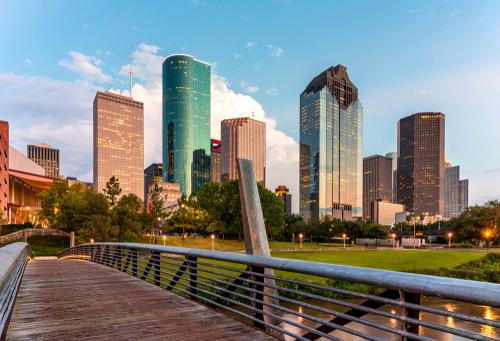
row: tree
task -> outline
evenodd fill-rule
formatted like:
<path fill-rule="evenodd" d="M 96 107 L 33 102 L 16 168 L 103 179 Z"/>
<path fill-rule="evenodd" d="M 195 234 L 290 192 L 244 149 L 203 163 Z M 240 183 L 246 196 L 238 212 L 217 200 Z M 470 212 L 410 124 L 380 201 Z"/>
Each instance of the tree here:
<path fill-rule="evenodd" d="M 142 224 L 143 202 L 136 194 L 128 194 L 121 197 L 112 209 L 113 217 L 113 224 L 117 230 L 116 237 L 119 241 L 132 240 L 136 239 L 140 235 L 142 234 Z"/>
<path fill-rule="evenodd" d="M 265 225 L 268 236 L 277 236 L 282 234 L 284 229 L 285 223 L 284 204 L 283 200 L 275 195 L 274 193 L 262 186 L 258 185 L 260 201 L 264 218 Z"/>
<path fill-rule="evenodd" d="M 111 207 L 112 207 L 116 204 L 118 196 L 121 194 L 122 190 L 120 186 L 119 179 L 117 178 L 114 175 L 107 181 L 106 186 L 103 190 L 109 202 Z"/>
<path fill-rule="evenodd" d="M 151 190 L 151 198 L 149 202 L 149 211 L 150 219 L 152 224 L 151 225 L 159 227 L 159 220 L 166 217 L 166 211 L 164 205 L 164 201 L 162 196 L 163 188 L 155 182 L 153 187 Z"/>

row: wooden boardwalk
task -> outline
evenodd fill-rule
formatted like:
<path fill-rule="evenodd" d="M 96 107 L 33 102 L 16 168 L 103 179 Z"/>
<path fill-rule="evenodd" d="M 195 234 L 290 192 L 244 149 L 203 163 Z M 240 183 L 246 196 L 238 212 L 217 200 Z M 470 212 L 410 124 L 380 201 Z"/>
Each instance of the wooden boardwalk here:
<path fill-rule="evenodd" d="M 28 264 L 24 275 L 7 335 L 7 340 L 209 340 L 274 340 L 272 337 L 201 305 L 145 282 L 115 270 L 93 263 L 75 260 L 32 260 Z"/>

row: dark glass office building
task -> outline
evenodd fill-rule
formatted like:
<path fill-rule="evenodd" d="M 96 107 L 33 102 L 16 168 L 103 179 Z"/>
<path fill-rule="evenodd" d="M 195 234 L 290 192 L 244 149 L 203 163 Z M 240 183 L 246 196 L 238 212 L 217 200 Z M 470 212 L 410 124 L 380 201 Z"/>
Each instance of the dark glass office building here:
<path fill-rule="evenodd" d="M 363 158 L 363 219 L 368 220 L 375 215 L 372 214 L 372 203 L 377 201 L 392 202 L 392 159 L 381 155 L 375 155 Z"/>
<path fill-rule="evenodd" d="M 326 215 L 345 220 L 350 220 L 362 216 L 362 123 L 363 109 L 358 97 L 358 89 L 349 78 L 346 67 L 339 65 L 329 68 L 314 78 L 308 85 L 300 97 L 300 213 L 306 221 L 317 221 Z"/>
<path fill-rule="evenodd" d="M 445 172 L 445 115 L 439 112 L 422 112 L 403 118 L 398 123 L 398 155 L 397 178 L 398 184 L 397 201 L 405 206 L 406 210 L 418 216 L 423 214 L 433 216 L 438 215 L 443 216 L 445 212 L 444 178 Z"/>
<path fill-rule="evenodd" d="M 211 151 L 210 130 L 210 76 L 211 70 L 210 65 L 187 55 L 176 54 L 166 58 L 163 64 L 163 175 L 165 182 L 178 183 L 183 194 L 188 195 L 198 190 L 200 186 L 210 181 L 210 155 Z"/>

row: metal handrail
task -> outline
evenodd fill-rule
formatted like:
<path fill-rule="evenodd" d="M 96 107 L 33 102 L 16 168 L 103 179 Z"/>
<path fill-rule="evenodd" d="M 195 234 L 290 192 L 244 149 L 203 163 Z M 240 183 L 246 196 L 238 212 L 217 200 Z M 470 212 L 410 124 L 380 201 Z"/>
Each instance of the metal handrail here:
<path fill-rule="evenodd" d="M 385 338 L 352 327 L 349 323 L 354 322 L 380 332 L 399 336 L 408 340 L 429 340 L 433 339 L 419 334 L 419 328 L 431 329 L 437 332 L 465 337 L 474 340 L 494 340 L 477 332 L 453 328 L 420 318 L 420 312 L 451 318 L 500 329 L 500 322 L 478 316 L 426 306 L 420 302 L 420 296 L 430 296 L 500 308 L 500 285 L 496 284 L 432 276 L 314 262 L 255 256 L 245 254 L 133 243 L 91 243 L 68 249 L 60 253 L 60 258 L 73 257 L 82 258 L 120 270 L 169 290 L 218 309 L 229 314 L 238 316 L 246 322 L 275 334 L 287 335 L 300 340 L 313 340 L 321 337 L 333 340 L 342 339 L 330 333 L 336 330 L 370 340 L 381 340 Z M 290 276 L 282 277 L 281 272 L 312 275 L 332 280 L 340 280 L 367 285 L 385 290 L 380 295 L 370 294 L 318 283 L 310 283 Z M 364 318 L 368 314 L 397 322 L 402 325 L 397 328 Z M 363 303 L 346 300 L 345 297 L 365 299 Z M 292 306 L 301 306 L 309 311 L 294 310 Z M 393 311 L 379 310 L 384 306 L 394 307 Z M 308 321 L 308 323 L 296 322 L 295 317 Z M 276 275 L 269 273 L 268 269 L 278 270 Z M 323 306 L 310 300 L 325 302 Z M 296 329 L 292 332 L 288 326 L 292 326 Z"/>
<path fill-rule="evenodd" d="M 30 246 L 26 243 L 18 242 L 0 248 L 0 340 L 4 340 L 12 313 L 14 304 L 24 271 L 31 254 Z"/>

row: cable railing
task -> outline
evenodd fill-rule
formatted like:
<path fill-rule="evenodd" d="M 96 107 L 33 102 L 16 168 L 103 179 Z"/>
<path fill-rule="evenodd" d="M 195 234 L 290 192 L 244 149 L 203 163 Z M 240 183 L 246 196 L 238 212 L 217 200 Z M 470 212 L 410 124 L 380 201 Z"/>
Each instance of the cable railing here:
<path fill-rule="evenodd" d="M 473 307 L 484 306 L 490 309 L 500 308 L 500 285 L 482 282 L 321 263 L 216 251 L 130 243 L 94 243 L 77 246 L 61 252 L 60 258 L 78 258 L 104 265 L 131 275 L 210 307 L 282 339 L 311 340 L 426 340 L 440 340 L 450 336 L 473 340 L 497 340 L 500 336 L 500 322 L 492 316 L 482 316 L 471 309 L 464 311 L 443 308 L 432 304 L 432 298 L 444 299 L 448 302 L 463 302 Z"/>
<path fill-rule="evenodd" d="M 14 243 L 0 248 L 0 340 L 4 340 L 12 313 L 16 297 L 26 265 L 31 255 L 31 250 L 29 245 L 25 243 L 20 242 L 18 243 Z"/>

